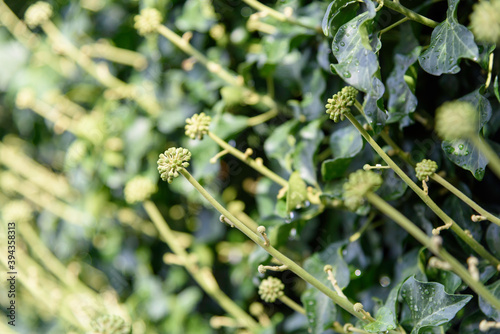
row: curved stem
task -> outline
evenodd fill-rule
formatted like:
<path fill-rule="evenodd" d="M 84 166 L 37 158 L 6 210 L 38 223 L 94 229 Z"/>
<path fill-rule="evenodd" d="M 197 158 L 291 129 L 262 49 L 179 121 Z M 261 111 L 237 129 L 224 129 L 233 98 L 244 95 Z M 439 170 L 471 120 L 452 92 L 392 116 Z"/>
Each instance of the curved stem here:
<path fill-rule="evenodd" d="M 305 315 L 306 313 L 304 308 L 300 305 L 285 295 L 278 297 L 278 299 L 291 308 L 296 311 L 300 313 Z"/>
<path fill-rule="evenodd" d="M 180 172 L 213 207 L 232 222 L 233 222 L 238 229 L 246 235 L 254 242 L 260 246 L 272 256 L 285 265 L 293 272 L 329 297 L 338 305 L 351 314 L 363 321 L 373 322 L 374 318 L 365 319 L 353 309 L 353 304 L 348 300 L 339 296 L 337 293 L 330 289 L 288 257 L 270 245 L 265 245 L 261 237 L 248 228 L 246 225 L 241 222 L 212 197 L 192 176 L 187 170 L 181 168 Z"/>
<path fill-rule="evenodd" d="M 437 205 L 418 185 L 414 183 L 382 149 L 351 113 L 345 113 L 345 115 L 354 126 L 355 126 L 365 139 L 379 155 L 394 171 L 422 200 L 445 224 L 451 224 L 451 229 L 478 254 L 487 260 L 496 267 L 500 264 L 500 261 L 492 255 L 478 242 L 466 234 L 462 228 Z"/>
<path fill-rule="evenodd" d="M 439 23 L 435 21 L 421 15 L 397 3 L 392 0 L 382 0 L 384 5 L 384 6 L 400 13 L 412 20 L 432 28 L 435 28 Z"/>
<path fill-rule="evenodd" d="M 241 324 L 250 329 L 256 329 L 260 327 L 256 321 L 225 294 L 219 287 L 210 269 L 206 268 L 199 268 L 196 264 L 191 261 L 187 252 L 178 242 L 177 238 L 166 222 L 155 204 L 150 201 L 144 201 L 143 206 L 164 240 L 175 254 L 181 258 L 186 269 L 203 289 L 209 295 L 229 314 L 231 314 Z"/>
<path fill-rule="evenodd" d="M 209 131 L 208 134 L 210 138 L 214 140 L 217 144 L 234 156 L 254 169 L 270 179 L 284 187 L 288 187 L 288 181 L 284 179 L 263 165 L 258 163 L 253 159 L 249 157 L 242 152 L 233 147 L 212 132 Z"/>
<path fill-rule="evenodd" d="M 438 183 L 451 192 L 474 210 L 484 216 L 490 221 L 500 226 L 500 219 L 483 208 L 476 203 L 457 188 L 450 183 L 438 174 L 435 173 L 429 177 Z M 399 156 L 405 161 L 413 167 L 415 167 L 415 163 L 410 159 L 408 153 L 403 151 L 389 136 L 386 132 L 381 132 L 380 135 L 383 140 L 394 149 Z"/>
<path fill-rule="evenodd" d="M 365 195 L 369 202 L 407 231 L 416 239 L 438 257 L 450 264 L 452 269 L 462 280 L 468 284 L 470 288 L 487 301 L 491 305 L 500 311 L 500 300 L 495 297 L 483 284 L 478 281 L 474 280 L 466 268 L 463 267 L 458 260 L 457 260 L 445 250 L 439 247 L 435 247 L 430 238 L 413 223 L 398 211 L 377 195 L 373 193 L 369 193 Z"/>

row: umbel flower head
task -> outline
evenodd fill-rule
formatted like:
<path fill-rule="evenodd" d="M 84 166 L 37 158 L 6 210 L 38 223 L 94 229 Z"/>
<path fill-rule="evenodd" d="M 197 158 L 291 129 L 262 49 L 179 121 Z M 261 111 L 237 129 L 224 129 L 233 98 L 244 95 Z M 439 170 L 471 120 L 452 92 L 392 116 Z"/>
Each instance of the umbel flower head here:
<path fill-rule="evenodd" d="M 113 315 L 105 315 L 98 318 L 91 323 L 93 330 L 90 334 L 130 334 L 130 326 L 126 324 L 124 320 L 121 317 Z"/>
<path fill-rule="evenodd" d="M 500 0 L 493 0 L 489 1 L 483 0 L 473 6 L 473 11 L 470 16 L 470 26 L 473 33 L 478 41 L 494 44 L 500 42 Z"/>
<path fill-rule="evenodd" d="M 134 19 L 135 22 L 134 27 L 140 35 L 145 35 L 150 34 L 156 32 L 158 27 L 161 25 L 162 19 L 161 13 L 157 9 L 151 8 L 147 8 L 142 10 L 141 10 L 140 14 L 135 16 Z"/>
<path fill-rule="evenodd" d="M 175 177 L 178 177 L 180 170 L 189 166 L 188 162 L 191 157 L 191 153 L 188 149 L 182 148 L 170 148 L 163 153 L 159 155 L 158 166 L 158 170 L 163 181 L 168 181 L 166 182 L 171 183 Z"/>
<path fill-rule="evenodd" d="M 23 200 L 15 200 L 7 203 L 2 209 L 2 216 L 5 221 L 11 221 L 19 223 L 25 223 L 31 221 L 33 217 L 33 212 L 31 206 Z"/>
<path fill-rule="evenodd" d="M 365 194 L 368 192 L 374 191 L 378 189 L 382 183 L 382 177 L 378 174 L 372 171 L 359 170 L 349 175 L 349 180 L 343 185 L 344 193 L 344 205 L 350 210 L 354 211 L 363 204 Z"/>
<path fill-rule="evenodd" d="M 32 5 L 26 10 L 25 15 L 25 22 L 29 27 L 34 28 L 44 23 L 49 20 L 53 12 L 52 7 L 49 3 L 42 1 L 38 1 Z"/>
<path fill-rule="evenodd" d="M 284 295 L 284 284 L 277 278 L 271 276 L 262 281 L 259 287 L 258 293 L 263 300 L 267 302 L 274 302 L 278 298 Z"/>
<path fill-rule="evenodd" d="M 423 159 L 421 162 L 417 163 L 415 170 L 416 170 L 416 175 L 418 179 L 418 180 L 422 181 L 423 180 L 427 180 L 427 178 L 433 174 L 434 174 L 438 167 L 436 162 L 428 159 Z"/>
<path fill-rule="evenodd" d="M 446 102 L 437 109 L 435 121 L 435 131 L 440 137 L 446 140 L 452 140 L 469 137 L 477 133 L 478 129 L 477 113 L 473 105 L 468 102 L 462 101 L 452 101 L 450 102 Z"/>
<path fill-rule="evenodd" d="M 326 110 L 326 113 L 330 115 L 330 119 L 337 123 L 340 120 L 344 120 L 344 113 L 349 112 L 351 107 L 354 103 L 358 92 L 354 87 L 350 86 L 345 86 L 341 91 L 334 95 L 330 98 L 325 106 Z"/>
<path fill-rule="evenodd" d="M 142 176 L 136 176 L 127 183 L 124 190 L 125 199 L 127 203 L 131 204 L 144 201 L 150 197 L 154 193 L 157 191 L 157 186 L 149 178 Z"/>
<path fill-rule="evenodd" d="M 202 112 L 203 113 L 193 115 L 191 118 L 186 119 L 185 134 L 192 139 L 198 138 L 199 140 L 203 139 L 203 136 L 208 133 L 211 120 L 211 117 Z"/>

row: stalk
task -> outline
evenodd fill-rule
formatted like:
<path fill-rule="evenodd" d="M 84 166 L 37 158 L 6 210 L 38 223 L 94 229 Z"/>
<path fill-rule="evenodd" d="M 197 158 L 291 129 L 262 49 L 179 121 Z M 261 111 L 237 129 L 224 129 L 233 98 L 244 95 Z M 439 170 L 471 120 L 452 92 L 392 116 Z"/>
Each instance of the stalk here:
<path fill-rule="evenodd" d="M 429 237 L 407 218 L 377 195 L 369 191 L 366 195 L 367 200 L 379 210 L 393 220 L 438 257 L 450 264 L 452 271 L 456 273 L 465 282 L 469 285 L 469 287 L 496 309 L 500 310 L 500 300 L 495 297 L 489 290 L 485 288 L 483 284 L 473 279 L 468 270 L 463 267 L 458 260 L 457 260 L 445 250 L 434 245 Z"/>
<path fill-rule="evenodd" d="M 400 13 L 412 20 L 432 28 L 435 28 L 439 23 L 426 17 L 419 14 L 407 8 L 392 0 L 382 0 L 384 6 Z"/>

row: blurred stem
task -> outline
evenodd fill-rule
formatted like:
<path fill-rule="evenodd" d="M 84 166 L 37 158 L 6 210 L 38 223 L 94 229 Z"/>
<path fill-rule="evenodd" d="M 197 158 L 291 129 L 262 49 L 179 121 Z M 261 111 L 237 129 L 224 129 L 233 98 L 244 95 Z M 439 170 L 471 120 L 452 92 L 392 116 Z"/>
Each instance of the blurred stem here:
<path fill-rule="evenodd" d="M 82 47 L 82 51 L 89 56 L 93 58 L 103 58 L 113 62 L 131 66 L 140 71 L 146 68 L 147 64 L 146 58 L 141 54 L 135 51 L 125 49 L 116 47 L 109 44 L 105 42 L 97 42 L 97 43 L 86 45 Z"/>
<path fill-rule="evenodd" d="M 268 96 L 259 94 L 244 85 L 243 77 L 235 74 L 224 68 L 219 64 L 210 60 L 203 54 L 193 47 L 189 42 L 178 35 L 164 25 L 160 25 L 157 29 L 158 33 L 160 34 L 188 55 L 196 59 L 200 63 L 209 71 L 230 85 L 235 86 L 242 87 L 247 98 L 256 100 L 263 103 L 272 109 L 277 109 L 277 105 L 275 101 Z"/>
<path fill-rule="evenodd" d="M 255 233 L 227 210 L 210 195 L 192 176 L 187 170 L 181 168 L 180 172 L 213 207 L 233 223 L 236 227 L 253 241 L 260 246 L 272 256 L 285 265 L 292 271 L 307 282 L 329 297 L 338 305 L 351 314 L 363 321 L 373 322 L 374 318 L 363 319 L 363 316 L 354 311 L 352 303 L 348 300 L 339 296 L 337 293 L 330 289 L 289 258 L 270 245 L 265 245 L 261 237 Z"/>
<path fill-rule="evenodd" d="M 292 309 L 300 313 L 305 315 L 306 313 L 304 308 L 300 305 L 285 295 L 282 296 L 277 298 Z"/>
<path fill-rule="evenodd" d="M 484 216 L 490 221 L 500 226 L 500 219 L 483 208 L 476 203 L 457 188 L 450 183 L 438 174 L 435 173 L 429 177 L 451 192 L 474 210 Z M 389 145 L 393 148 L 400 157 L 414 168 L 415 168 L 415 164 L 411 160 L 408 153 L 403 151 L 392 139 L 384 130 L 380 134 L 381 138 Z"/>
<path fill-rule="evenodd" d="M 113 76 L 105 66 L 98 66 L 93 62 L 91 58 L 82 52 L 69 41 L 51 21 L 47 21 L 41 26 L 51 42 L 53 47 L 63 50 L 63 53 L 71 59 L 101 84 L 109 88 L 115 88 L 126 87 L 129 85 Z M 154 116 L 158 115 L 160 111 L 160 107 L 155 97 L 149 94 L 144 95 L 138 94 L 134 94 L 133 98 L 145 111 Z"/>
<path fill-rule="evenodd" d="M 0 21 L 11 33 L 17 40 L 30 49 L 34 49 L 39 46 L 40 40 L 37 35 L 32 33 L 28 28 L 25 23 L 18 18 L 16 14 L 13 13 L 9 6 L 5 4 L 4 0 L 0 0 Z"/>
<path fill-rule="evenodd" d="M 436 247 L 428 236 L 414 224 L 397 210 L 390 205 L 377 195 L 373 193 L 368 193 L 366 196 L 367 200 L 379 210 L 389 217 L 409 233 L 423 245 L 429 249 L 433 253 L 440 258 L 450 264 L 453 271 L 468 284 L 468 286 L 491 305 L 500 311 L 500 300 L 495 297 L 489 290 L 485 288 L 483 284 L 476 280 L 470 275 L 469 271 L 465 268 L 451 255 L 447 251 L 440 247 Z"/>
<path fill-rule="evenodd" d="M 278 110 L 276 109 L 272 109 L 262 114 L 252 117 L 247 120 L 247 124 L 250 128 L 251 127 L 264 123 L 278 115 Z"/>
<path fill-rule="evenodd" d="M 281 22 L 286 22 L 291 24 L 296 25 L 309 29 L 313 30 L 320 34 L 324 34 L 320 26 L 314 26 L 300 22 L 299 20 L 293 17 L 288 16 L 255 0 L 243 0 L 246 4 L 253 8 L 257 10 L 265 13 L 277 20 Z"/>
<path fill-rule="evenodd" d="M 414 183 L 384 151 L 368 133 L 352 114 L 349 112 L 344 114 L 349 120 L 358 130 L 365 139 L 379 155 L 394 171 L 422 200 L 445 224 L 451 223 L 451 228 L 457 235 L 460 238 L 471 247 L 474 251 L 496 267 L 500 264 L 500 261 L 492 255 L 477 241 L 466 234 L 461 227 L 438 206 L 418 185 Z"/>
<path fill-rule="evenodd" d="M 230 145 L 212 132 L 209 130 L 208 134 L 210 138 L 214 140 L 217 144 L 234 156 L 254 169 L 270 179 L 284 187 L 288 187 L 288 181 L 273 172 L 262 164 L 257 163 L 255 160 L 249 157 L 242 152 Z"/>
<path fill-rule="evenodd" d="M 439 23 L 435 21 L 421 15 L 399 4 L 392 0 L 382 0 L 384 6 L 400 13 L 412 20 L 432 28 L 435 28 Z"/>
<path fill-rule="evenodd" d="M 472 136 L 469 138 L 473 143 L 480 151 L 489 161 L 488 165 L 491 170 L 495 173 L 498 178 L 500 178 L 500 159 L 496 153 L 486 141 L 485 139 L 478 136 Z"/>
<path fill-rule="evenodd" d="M 223 292 L 219 287 L 214 276 L 209 268 L 199 268 L 197 264 L 193 263 L 185 249 L 179 244 L 177 238 L 163 217 L 155 204 L 151 201 L 144 201 L 143 205 L 146 211 L 166 243 L 174 253 L 182 259 L 184 266 L 204 291 L 216 301 L 227 313 L 232 315 L 239 323 L 251 330 L 255 330 L 260 327 L 258 323 Z"/>

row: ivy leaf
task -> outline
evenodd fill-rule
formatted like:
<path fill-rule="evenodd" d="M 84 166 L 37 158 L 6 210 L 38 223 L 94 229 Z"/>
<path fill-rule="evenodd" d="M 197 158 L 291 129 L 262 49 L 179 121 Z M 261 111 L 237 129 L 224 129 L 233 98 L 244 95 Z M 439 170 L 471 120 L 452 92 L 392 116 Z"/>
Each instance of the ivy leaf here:
<path fill-rule="evenodd" d="M 422 53 L 418 60 L 422 68 L 429 73 L 438 76 L 444 73 L 449 74 L 455 74 L 460 71 L 459 62 L 462 58 L 470 59 L 477 61 L 479 54 L 478 47 L 474 41 L 474 36 L 466 27 L 458 23 L 457 16 L 457 7 L 460 0 L 448 0 L 447 19 L 436 27 L 432 32 L 430 45 L 428 49 Z"/>
<path fill-rule="evenodd" d="M 376 321 L 372 323 L 365 325 L 364 328 L 367 331 L 371 333 L 378 333 L 378 332 L 391 330 L 396 328 L 396 324 L 394 321 L 395 316 L 391 310 L 384 306 L 377 311 L 375 319 Z"/>
<path fill-rule="evenodd" d="M 486 158 L 469 139 L 459 139 L 458 140 L 448 141 L 442 141 L 442 148 L 445 152 L 448 158 L 457 165 L 471 172 L 477 180 L 481 180 L 484 176 L 485 168 L 488 162 Z M 461 101 L 466 101 L 470 103 L 475 107 L 479 114 L 479 133 L 491 116 L 492 110 L 489 100 L 480 94 L 482 87 L 459 99 Z"/>
<path fill-rule="evenodd" d="M 360 152 L 363 147 L 363 140 L 359 132 L 353 126 L 346 126 L 334 132 L 330 138 L 330 146 L 334 159 L 325 160 L 322 164 L 321 171 L 324 180 L 331 180 L 343 176 L 350 164 L 353 157 Z"/>
<path fill-rule="evenodd" d="M 354 17 L 359 7 L 357 0 L 333 0 L 329 5 L 327 9 L 323 19 L 322 24 L 323 33 L 327 36 L 334 36 L 339 28 L 349 20 Z"/>
<path fill-rule="evenodd" d="M 300 176 L 300 172 L 296 171 L 291 174 L 288 183 L 288 190 L 287 197 L 286 201 L 287 213 L 289 213 L 294 210 L 304 202 L 307 198 L 307 186 Z"/>
<path fill-rule="evenodd" d="M 496 97 L 499 102 L 500 102 L 499 83 L 498 85 L 498 76 L 496 76 L 494 82 L 494 92 Z"/>
<path fill-rule="evenodd" d="M 500 226 L 491 223 L 487 230 L 486 235 L 486 240 L 490 250 L 497 258 L 500 257 Z"/>
<path fill-rule="evenodd" d="M 304 269 L 310 273 L 324 284 L 328 286 L 331 286 L 324 271 L 324 266 L 328 264 L 332 265 L 334 275 L 337 280 L 340 287 L 343 288 L 349 284 L 349 270 L 347 265 L 343 259 L 341 253 L 342 247 L 346 242 L 337 242 L 327 247 L 323 252 L 314 254 L 304 262 Z M 303 303 L 308 319 L 309 333 L 316 334 L 322 333 L 331 326 L 332 322 L 336 320 L 337 309 L 332 300 L 315 288 L 309 288 L 301 297 L 302 305 Z"/>
<path fill-rule="evenodd" d="M 374 18 L 376 14 L 374 5 L 372 1 L 364 1 L 366 7 L 365 11 L 342 26 L 335 35 L 332 45 L 332 51 L 338 62 L 338 64 L 331 65 L 343 80 L 357 89 L 366 93 L 363 105 L 364 111 L 369 120 L 372 127 L 376 132 L 382 128 L 387 117 L 385 111 L 381 109 L 380 102 L 385 89 L 383 84 L 377 76 L 379 71 L 378 57 L 375 53 L 381 46 L 378 37 L 369 33 L 372 27 Z"/>
<path fill-rule="evenodd" d="M 402 46 L 403 50 L 396 50 L 394 57 L 394 67 L 386 82 L 389 94 L 388 106 L 389 116 L 388 123 L 399 122 L 400 129 L 409 125 L 413 122 L 409 116 L 416 109 L 417 103 L 417 99 L 407 81 L 413 78 L 406 75 L 409 68 L 416 62 L 422 48 L 414 42 L 415 39 L 409 28 L 402 29 L 401 44 L 416 45 L 412 49 L 408 50 Z M 403 27 L 410 27 L 406 25 Z"/>
<path fill-rule="evenodd" d="M 294 153 L 293 154 L 293 166 L 294 170 L 300 171 L 300 177 L 311 184 L 317 184 L 316 175 L 316 166 L 313 161 L 315 153 L 324 136 L 320 129 L 322 123 L 321 118 L 317 120 L 309 123 L 300 130 L 298 134 L 298 142 Z"/>
<path fill-rule="evenodd" d="M 479 306 L 481 310 L 487 317 L 492 319 L 498 322 L 500 322 L 500 310 L 498 310 L 493 307 L 488 303 L 481 297 L 479 297 Z M 497 280 L 496 282 L 490 285 L 486 286 L 486 287 L 496 298 L 500 298 L 500 280 Z"/>
<path fill-rule="evenodd" d="M 411 315 L 413 326 L 411 334 L 418 334 L 423 332 L 425 327 L 435 327 L 447 323 L 453 319 L 458 311 L 466 305 L 472 297 L 471 295 L 454 295 L 446 293 L 442 284 L 436 283 L 428 283 L 417 281 L 414 277 L 410 277 L 403 285 L 401 289 L 401 295 L 409 307 Z"/>
<path fill-rule="evenodd" d="M 295 129 L 300 122 L 297 120 L 291 120 L 274 129 L 271 135 L 267 139 L 264 144 L 264 149 L 267 155 L 271 158 L 275 158 L 280 163 L 281 167 L 291 172 L 292 168 L 292 154 L 295 148 Z"/>

